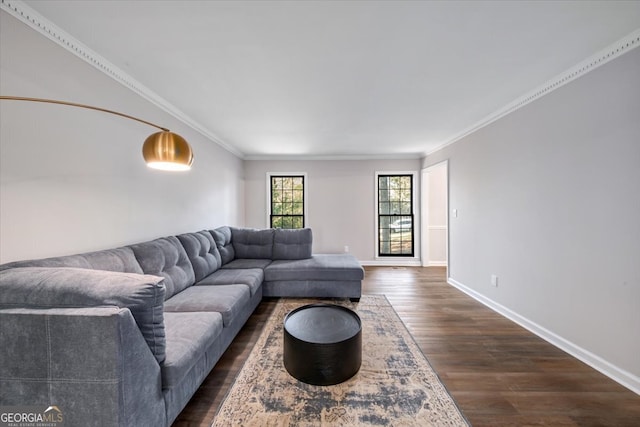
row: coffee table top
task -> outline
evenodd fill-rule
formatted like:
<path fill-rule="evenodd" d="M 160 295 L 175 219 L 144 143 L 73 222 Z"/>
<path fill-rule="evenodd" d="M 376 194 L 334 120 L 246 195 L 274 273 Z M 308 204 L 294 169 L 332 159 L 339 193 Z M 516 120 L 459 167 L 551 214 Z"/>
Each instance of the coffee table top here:
<path fill-rule="evenodd" d="M 300 340 L 312 343 L 325 344 L 341 342 L 354 337 L 361 329 L 361 321 L 358 315 L 350 309 L 336 305 L 330 304 L 310 304 L 298 308 L 290 312 L 285 318 L 284 323 L 284 327 L 290 335 Z"/>

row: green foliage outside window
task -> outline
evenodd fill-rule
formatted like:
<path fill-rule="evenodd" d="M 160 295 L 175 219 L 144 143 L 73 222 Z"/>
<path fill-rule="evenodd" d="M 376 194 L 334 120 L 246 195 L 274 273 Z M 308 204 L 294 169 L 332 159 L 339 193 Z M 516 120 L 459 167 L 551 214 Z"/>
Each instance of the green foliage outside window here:
<path fill-rule="evenodd" d="M 380 256 L 413 256 L 414 252 L 413 200 L 413 175 L 378 175 L 378 221 L 379 245 L 378 252 Z"/>
<path fill-rule="evenodd" d="M 284 228 L 289 229 L 304 228 L 304 176 L 271 176 L 271 228 Z"/>

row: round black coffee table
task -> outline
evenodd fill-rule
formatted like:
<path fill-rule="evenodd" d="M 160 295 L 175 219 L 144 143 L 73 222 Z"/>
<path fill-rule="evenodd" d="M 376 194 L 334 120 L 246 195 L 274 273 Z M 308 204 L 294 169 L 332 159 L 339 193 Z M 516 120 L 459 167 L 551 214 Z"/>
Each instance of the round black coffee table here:
<path fill-rule="evenodd" d="M 284 338 L 283 359 L 285 368 L 292 376 L 305 383 L 316 385 L 331 385 L 340 383 L 350 378 L 358 372 L 361 364 L 362 341 L 361 336 L 361 321 L 358 315 L 350 309 L 332 304 L 309 304 L 293 310 L 284 318 Z"/>

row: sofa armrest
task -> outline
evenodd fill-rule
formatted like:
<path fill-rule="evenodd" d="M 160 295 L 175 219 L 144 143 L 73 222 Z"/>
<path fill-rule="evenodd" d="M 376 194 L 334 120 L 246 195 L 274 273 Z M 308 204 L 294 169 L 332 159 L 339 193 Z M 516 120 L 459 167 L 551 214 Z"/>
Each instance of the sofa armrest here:
<path fill-rule="evenodd" d="M 165 292 L 163 278 L 155 276 L 77 268 L 37 267 L 24 267 L 0 271 L 0 309 L 7 308 L 66 308 L 93 307 L 109 305 L 129 309 L 156 359 L 160 362 L 164 361 L 166 344 L 163 317 L 163 308 Z"/>
<path fill-rule="evenodd" d="M 46 309 L 26 308 L 0 309 L 0 402 L 8 406 L 31 405 L 55 406 L 61 411 L 65 425 L 146 426 L 165 425 L 164 401 L 162 397 L 160 367 L 141 334 L 130 311 L 115 307 L 95 307 L 91 308 L 56 308 Z"/>

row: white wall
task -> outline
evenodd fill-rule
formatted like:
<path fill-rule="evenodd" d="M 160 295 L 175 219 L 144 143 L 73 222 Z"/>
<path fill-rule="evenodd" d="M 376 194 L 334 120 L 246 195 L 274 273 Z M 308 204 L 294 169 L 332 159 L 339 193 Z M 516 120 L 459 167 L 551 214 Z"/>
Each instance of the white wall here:
<path fill-rule="evenodd" d="M 144 139 L 156 130 L 146 125 L 108 114 L 70 107 L 0 100 L 0 262 L 75 253 L 112 247 L 158 237 L 228 224 L 241 224 L 244 216 L 243 168 L 242 161 L 97 70 L 5 13 L 0 12 L 0 94 L 7 95 L 50 98 L 84 103 L 123 112 L 167 127 L 185 137 L 194 148 L 195 160 L 192 170 L 185 173 L 168 173 L 147 168 L 140 153 Z"/>
<path fill-rule="evenodd" d="M 375 263 L 376 249 L 375 238 L 376 234 L 375 217 L 376 213 L 375 198 L 375 171 L 418 171 L 420 167 L 420 160 L 361 160 L 357 161 L 337 160 L 316 160 L 312 161 L 245 161 L 246 226 L 259 228 L 267 226 L 266 172 L 307 172 L 307 186 L 309 206 L 309 213 L 306 226 L 313 228 L 313 248 L 315 252 L 332 253 L 344 252 L 344 246 L 349 246 L 349 252 L 355 255 L 362 263 Z M 419 200 L 415 200 L 416 217 L 419 218 Z M 403 262 L 397 258 L 392 261 L 397 264 Z M 416 244 L 417 251 L 420 244 Z"/>
<path fill-rule="evenodd" d="M 635 49 L 426 158 L 423 166 L 449 159 L 450 210 L 458 209 L 458 218 L 450 217 L 450 275 L 452 282 L 513 317 L 640 393 L 640 82 L 640 49 Z M 498 287 L 493 287 L 489 279 L 492 274 L 498 275 Z"/>

